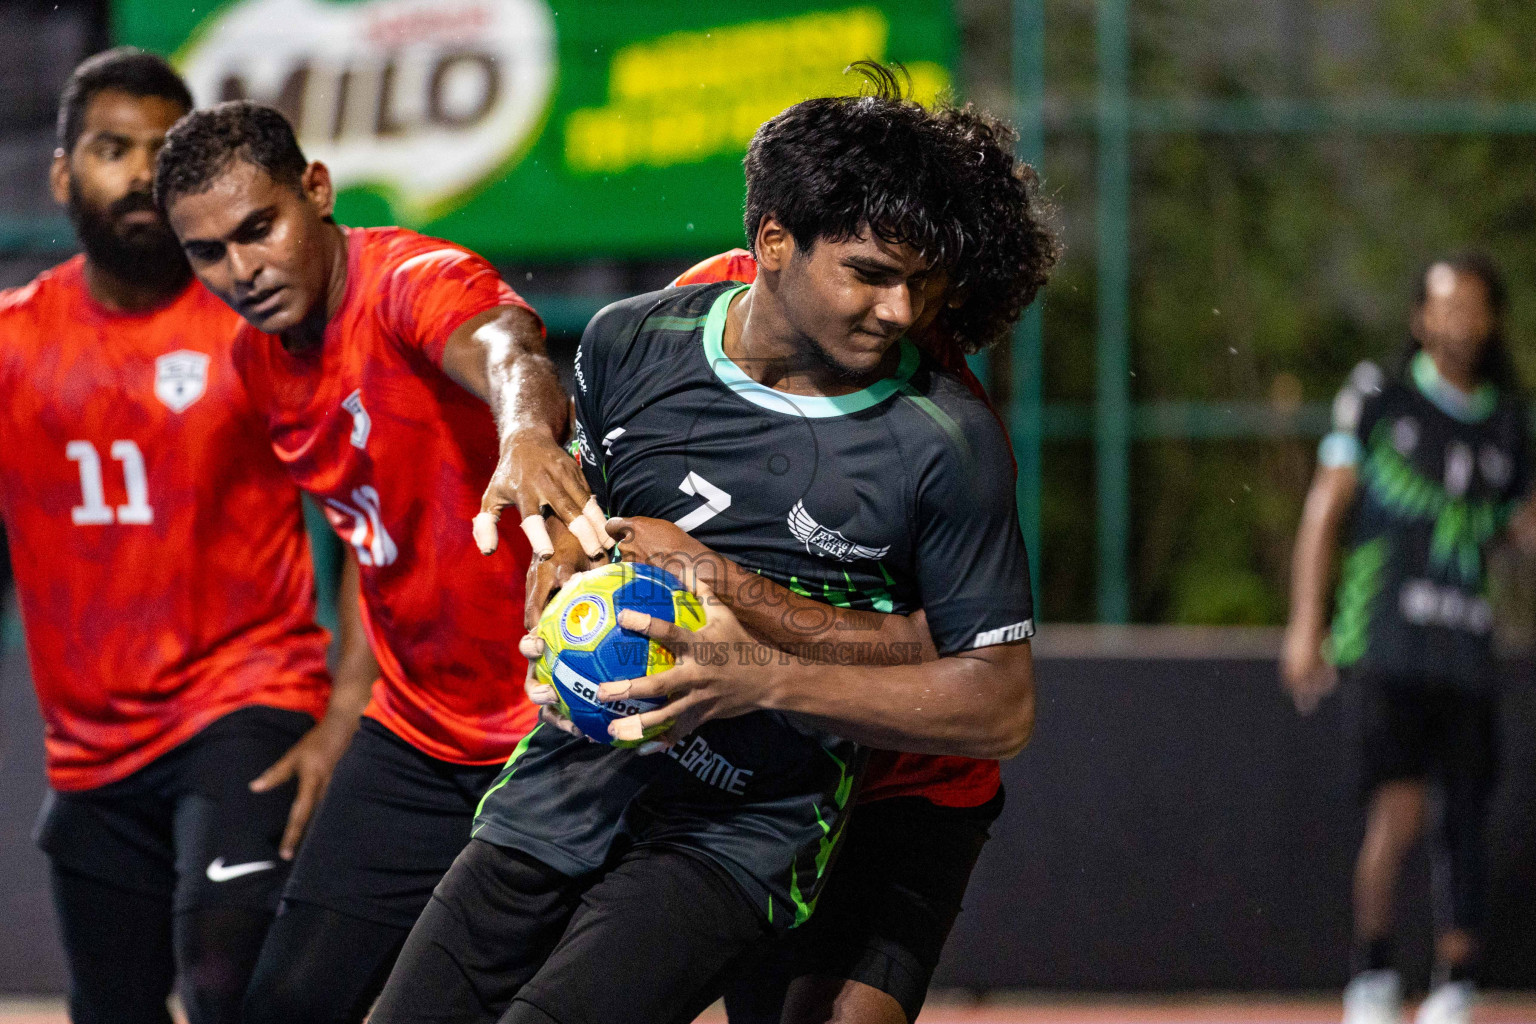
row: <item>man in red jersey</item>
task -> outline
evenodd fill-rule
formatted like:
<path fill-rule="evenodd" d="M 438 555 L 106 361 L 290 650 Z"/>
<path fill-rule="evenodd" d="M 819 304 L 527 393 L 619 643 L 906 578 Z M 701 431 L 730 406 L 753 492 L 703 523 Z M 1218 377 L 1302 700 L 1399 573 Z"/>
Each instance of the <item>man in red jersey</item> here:
<path fill-rule="evenodd" d="M 731 1024 L 853 1022 L 881 1024 L 914 1020 L 990 826 L 1003 807 L 993 724 L 1008 721 L 1007 713 L 978 703 L 943 737 L 909 728 L 891 730 L 891 746 L 993 755 L 968 757 L 874 751 L 839 856 L 813 917 L 744 975 L 726 997 Z M 941 111 L 955 143 L 973 155 L 959 163 L 973 179 L 955 185 L 981 212 L 972 220 L 990 232 L 959 265 L 960 279 L 929 282 L 947 295 L 947 302 L 924 302 L 925 313 L 909 331 L 911 337 L 985 401 L 985 391 L 965 365 L 964 354 L 1004 339 L 1054 261 L 1055 248 L 1032 201 L 1032 172 L 1011 156 L 1011 130 L 972 108 Z M 719 599 L 754 636 L 809 654 L 818 644 L 840 646 L 872 665 L 885 650 L 899 663 L 915 648 L 935 657 L 921 612 L 907 617 L 824 607 L 744 570 L 709 550 L 671 523 L 634 517 L 610 522 L 623 556 L 706 576 Z M 652 719 L 631 718 L 614 726 L 626 737 L 682 711 L 673 731 L 683 735 L 703 721 L 770 705 L 762 701 L 763 670 L 720 666 L 683 681 L 675 672 L 631 685 L 627 692 L 644 697 L 671 691 L 674 701 Z M 732 250 L 696 265 L 673 282 L 677 286 L 757 278 L 757 264 L 746 250 Z M 556 532 L 557 558 L 541 568 L 532 597 L 537 601 L 567 556 L 580 560 Z M 807 677 L 818 690 L 837 689 L 825 668 L 812 668 Z M 749 642 L 747 633 L 719 633 L 713 641 Z"/>
<path fill-rule="evenodd" d="M 197 283 L 150 197 L 154 158 L 170 125 L 192 107 L 185 85 L 161 58 L 123 48 L 97 55 L 75 69 L 61 99 L 51 188 L 69 212 L 85 253 L 0 296 L 0 499 L 46 736 L 50 794 L 39 822 L 70 972 L 69 1011 L 74 1022 L 170 1023 L 166 999 L 175 985 L 192 1024 L 237 1021 L 244 990 L 307 815 L 353 730 L 373 674 L 361 632 L 346 650 L 327 707 L 326 633 L 315 624 L 314 583 L 297 491 L 266 443 L 265 429 L 230 361 L 230 346 L 239 320 Z"/>
<path fill-rule="evenodd" d="M 354 547 L 360 566 L 364 618 L 382 675 L 358 735 L 342 760 L 295 867 L 247 997 L 246 1022 L 361 1021 L 433 888 L 467 841 L 476 801 L 535 718 L 521 688 L 524 665 L 515 644 L 530 545 L 516 532 L 489 559 L 479 554 L 465 522 L 515 502 L 542 529 L 541 505 L 561 513 L 595 556 L 600 552 L 585 481 L 555 440 L 565 427 L 566 400 L 544 351 L 542 322 L 485 260 L 465 249 L 400 228 L 345 229 L 332 220 L 333 190 L 326 167 L 305 161 L 290 126 L 277 111 L 248 103 L 228 103 L 188 116 L 170 134 L 159 158 L 155 194 L 198 277 L 248 321 L 235 344 L 235 364 L 267 424 L 272 445 L 293 479 L 323 504 L 337 532 Z"/>

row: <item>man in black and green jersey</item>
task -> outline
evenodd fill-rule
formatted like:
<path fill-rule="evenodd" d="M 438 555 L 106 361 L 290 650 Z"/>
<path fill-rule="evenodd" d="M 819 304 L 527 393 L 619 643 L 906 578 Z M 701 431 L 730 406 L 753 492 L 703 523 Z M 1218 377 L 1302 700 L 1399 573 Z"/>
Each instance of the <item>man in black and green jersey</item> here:
<path fill-rule="evenodd" d="M 1483 908 L 1484 824 L 1496 764 L 1495 681 L 1486 555 L 1516 516 L 1516 540 L 1528 537 L 1530 516 L 1519 508 L 1531 485 L 1526 410 L 1515 390 L 1499 327 L 1504 293 L 1491 263 L 1468 257 L 1434 264 L 1421 276 L 1407 357 L 1390 375 L 1368 362 L 1357 367 L 1335 402 L 1335 428 L 1325 439 L 1295 548 L 1291 617 L 1281 667 L 1300 710 L 1309 711 L 1333 684 L 1333 667 L 1346 670 L 1363 751 L 1363 796 L 1368 805 L 1367 832 L 1356 868 L 1354 978 L 1346 995 L 1347 1024 L 1385 1024 L 1400 1017 L 1401 986 L 1393 964 L 1391 929 L 1396 874 L 1426 815 L 1429 782 L 1442 788 L 1440 834 L 1448 898 L 1439 915 L 1437 989 L 1418 1014 L 1421 1024 L 1453 1024 L 1467 1020 Z M 1327 648 L 1332 665 L 1324 663 L 1324 605 L 1331 552 L 1347 515 L 1353 519 Z"/>
<path fill-rule="evenodd" d="M 1331 639 L 1333 665 L 1388 674 L 1418 675 L 1429 665 L 1471 690 L 1486 692 L 1494 680 L 1490 639 L 1493 617 L 1487 598 L 1485 553 L 1506 525 L 1530 483 L 1524 405 L 1489 382 L 1465 393 L 1443 377 L 1429 353 L 1419 350 L 1409 360 L 1405 379 L 1386 379 L 1372 362 L 1359 365 L 1336 402 L 1341 412 L 1319 451 L 1322 467 L 1353 469 L 1361 484 L 1349 552 L 1345 559 Z"/>
<path fill-rule="evenodd" d="M 952 148 L 938 142 L 927 111 L 899 100 L 866 97 L 801 103 L 763 127 L 792 154 L 796 135 L 821 137 L 836 124 L 844 156 L 810 171 L 810 186 L 844 217 L 805 237 L 788 231 L 771 211 L 754 226 L 761 276 L 753 286 L 701 285 L 642 296 L 605 309 L 589 326 L 578 354 L 577 399 L 581 459 L 600 501 L 612 514 L 670 519 L 715 550 L 789 588 L 835 603 L 908 612 L 923 608 L 941 658 L 935 671 L 959 671 L 985 689 L 995 677 L 1027 677 L 1031 606 L 1009 474 L 986 471 L 1008 458 L 1002 430 L 987 407 L 902 338 L 938 289 L 931 284 L 965 248 L 964 226 L 949 215 Z M 530 736 L 482 805 L 474 837 L 418 924 L 373 1016 L 379 1024 L 432 1019 L 525 1021 L 686 1020 L 715 995 L 730 969 L 772 935 L 809 917 L 856 785 L 861 755 L 855 743 L 777 712 L 760 711 L 707 723 L 660 757 L 601 747 L 544 726 Z"/>

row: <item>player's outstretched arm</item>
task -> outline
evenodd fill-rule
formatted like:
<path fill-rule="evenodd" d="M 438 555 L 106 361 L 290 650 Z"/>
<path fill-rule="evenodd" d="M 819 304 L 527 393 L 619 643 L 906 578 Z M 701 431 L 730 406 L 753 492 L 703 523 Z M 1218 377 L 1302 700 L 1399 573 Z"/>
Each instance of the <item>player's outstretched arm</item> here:
<path fill-rule="evenodd" d="M 1318 469 L 1307 495 L 1293 553 L 1289 618 L 1282 645 L 1281 670 L 1283 682 L 1301 714 L 1310 713 L 1337 683 L 1336 671 L 1324 659 L 1322 649 L 1327 630 L 1327 592 L 1341 527 L 1353 500 L 1357 484 L 1356 470 L 1351 466 L 1322 466 Z"/>
<path fill-rule="evenodd" d="M 662 708 L 613 722 L 609 731 L 616 739 L 639 740 L 648 728 L 671 722 L 667 737 L 685 736 L 704 722 L 764 709 L 794 714 L 839 735 L 873 747 L 917 753 L 1004 759 L 1014 756 L 1027 744 L 1034 726 L 1034 683 L 1029 643 L 999 644 L 919 664 L 878 666 L 829 664 L 795 658 L 755 640 L 702 580 L 693 585 L 706 606 L 707 623 L 697 633 L 628 609 L 620 613 L 619 624 L 663 642 L 678 660 L 675 668 L 640 679 L 605 684 L 598 689 L 601 700 L 672 697 Z"/>
<path fill-rule="evenodd" d="M 353 737 L 379 671 L 362 624 L 359 583 L 359 569 L 354 551 L 346 551 L 337 594 L 339 651 L 326 713 L 316 725 L 263 774 L 249 784 L 252 791 L 265 792 L 297 777 L 297 791 L 280 845 L 280 857 L 291 860 L 308 823 L 325 790 L 335 766 Z"/>
<path fill-rule="evenodd" d="M 500 440 L 500 457 L 474 523 L 475 540 L 484 554 L 497 548 L 496 523 L 505 507 L 516 506 L 536 557 L 546 557 L 553 551 L 541 510 L 547 507 L 569 527 L 591 557 L 602 553 L 602 516 L 578 466 L 560 446 L 568 423 L 568 402 L 553 365 L 546 354 L 542 327 L 535 315 L 522 306 L 506 304 L 472 317 L 453 331 L 443 350 L 442 369 L 462 386 L 489 404 L 495 416 Z"/>
<path fill-rule="evenodd" d="M 690 588 L 700 578 L 754 638 L 809 660 L 845 660 L 846 645 L 856 644 L 862 664 L 912 663 L 935 660 L 938 656 L 921 611 L 910 615 L 841 608 L 807 598 L 745 568 L 711 549 L 669 521 L 647 517 L 619 517 L 608 519 L 606 528 L 626 560 L 646 563 L 672 572 Z"/>

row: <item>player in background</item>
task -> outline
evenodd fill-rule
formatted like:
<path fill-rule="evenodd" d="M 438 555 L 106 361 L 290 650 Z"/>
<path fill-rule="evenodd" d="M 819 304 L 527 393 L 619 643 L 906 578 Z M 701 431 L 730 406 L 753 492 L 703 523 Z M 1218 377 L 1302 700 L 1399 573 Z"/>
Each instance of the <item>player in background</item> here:
<path fill-rule="evenodd" d="M 812 919 L 774 953 L 744 973 L 725 998 L 732 1024 L 839 1021 L 875 1023 L 915 1020 L 979 854 L 1004 803 L 997 760 L 873 751 L 842 850 Z M 1032 170 L 1012 157 L 1012 131 L 969 106 L 940 112 L 955 128 L 956 141 L 975 153 L 955 191 L 981 206 L 976 257 L 962 262 L 965 283 L 930 305 L 908 335 L 985 402 L 985 390 L 966 365 L 965 354 L 1002 341 L 1040 286 L 1055 257 L 1055 245 L 1040 220 Z M 834 616 L 813 613 L 799 596 L 757 576 L 743 580 L 740 569 L 667 522 L 636 518 L 612 523 L 625 558 L 700 572 L 753 635 L 813 655 L 822 642 L 840 646 L 857 643 L 866 663 L 933 647 L 919 611 L 910 618 L 837 610 Z M 739 249 L 708 259 L 681 275 L 673 284 L 755 280 L 757 267 L 749 252 Z M 1007 718 L 983 712 L 960 743 L 975 742 Z M 745 669 L 712 686 L 761 685 L 763 672 Z M 692 680 L 694 700 L 713 702 L 702 677 Z"/>
<path fill-rule="evenodd" d="M 228 103 L 190 115 L 173 129 L 159 158 L 155 194 L 199 279 L 248 321 L 235 342 L 235 363 L 268 428 L 272 446 L 294 480 L 323 504 L 338 534 L 354 547 L 360 566 L 363 615 L 382 672 L 363 724 L 340 764 L 286 888 L 247 998 L 247 1023 L 362 1020 L 431 891 L 467 840 L 476 802 L 535 717 L 521 689 L 525 667 L 514 642 L 530 548 L 519 532 L 490 560 L 479 555 L 465 523 L 512 503 L 529 512 L 542 543 L 541 505 L 563 514 L 601 552 L 585 480 L 557 442 L 566 427 L 566 398 L 545 355 L 543 323 L 486 261 L 465 249 L 400 228 L 345 229 L 332 219 L 333 187 L 325 165 L 306 161 L 289 125 L 276 110 L 248 103 Z"/>
<path fill-rule="evenodd" d="M 1496 681 L 1486 569 L 1488 552 L 1508 531 L 1523 548 L 1536 549 L 1536 519 L 1529 507 L 1516 511 L 1532 484 L 1527 421 L 1503 338 L 1504 288 L 1496 268 L 1487 259 L 1471 256 L 1436 262 L 1419 277 L 1405 356 L 1385 374 L 1368 361 L 1356 367 L 1334 404 L 1334 429 L 1322 442 L 1316 476 L 1308 493 L 1293 556 L 1291 610 L 1282 656 L 1283 680 L 1302 713 L 1309 713 L 1344 674 L 1360 744 L 1366 831 L 1355 867 L 1353 977 L 1345 993 L 1345 1024 L 1391 1024 L 1401 1019 L 1401 981 L 1395 968 L 1393 930 L 1394 889 L 1404 857 L 1425 828 L 1431 783 L 1441 794 L 1435 839 L 1438 891 L 1435 986 L 1418 1013 L 1419 1024 L 1463 1024 L 1469 1019 L 1485 898 L 1485 821 L 1496 768 Z M 1329 572 L 1345 525 L 1349 532 L 1330 636 L 1325 620 Z"/>
<path fill-rule="evenodd" d="M 0 297 L 0 499 L 45 733 L 50 792 L 39 822 L 70 975 L 69 1012 L 75 1024 L 170 1024 L 167 998 L 175 986 L 192 1024 L 237 1021 L 244 989 L 308 815 L 353 731 L 373 675 L 372 662 L 345 593 L 337 684 L 328 691 L 325 632 L 315 624 L 314 581 L 297 489 L 288 481 L 229 356 L 238 319 L 197 283 L 150 197 L 153 164 L 166 132 L 193 102 L 182 80 L 157 56 L 126 48 L 95 55 L 75 69 L 61 96 L 51 190 L 68 212 L 84 252 Z"/>
<path fill-rule="evenodd" d="M 951 201 L 960 153 L 940 120 L 917 106 L 886 94 L 800 103 L 760 128 L 748 159 L 748 227 L 764 271 L 753 285 L 716 284 L 670 289 L 611 305 L 590 324 L 579 351 L 576 443 L 599 503 L 620 515 L 682 520 L 693 535 L 748 567 L 835 605 L 927 612 L 941 658 L 922 669 L 923 686 L 947 692 L 959 681 L 1015 732 L 993 731 L 999 754 L 1023 744 L 1032 715 L 1027 572 L 1009 475 L 979 472 L 1008 451 L 995 416 L 902 336 L 944 289 L 933 280 L 954 271 L 975 235 L 970 209 Z M 862 752 L 841 730 L 866 728 L 847 709 L 863 697 L 833 707 L 814 725 L 769 710 L 708 721 L 665 756 L 599 746 L 542 726 L 530 735 L 484 801 L 475 834 L 417 924 L 375 1012 L 377 1024 L 446 1019 L 524 1021 L 689 1020 L 769 936 L 803 925 L 812 915 L 857 782 Z M 901 678 L 864 682 L 909 705 Z M 731 628 L 724 605 L 709 610 Z M 813 518 L 830 526 L 800 531 Z"/>

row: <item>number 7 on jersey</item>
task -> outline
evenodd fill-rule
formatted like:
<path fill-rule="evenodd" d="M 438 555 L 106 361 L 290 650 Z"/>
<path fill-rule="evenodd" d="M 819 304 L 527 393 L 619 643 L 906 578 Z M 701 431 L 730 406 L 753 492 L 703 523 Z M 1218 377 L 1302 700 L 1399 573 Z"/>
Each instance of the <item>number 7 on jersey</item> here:
<path fill-rule="evenodd" d="M 690 472 L 679 485 L 679 489 L 686 494 L 703 498 L 706 502 L 701 507 L 689 513 L 677 521 L 675 525 L 683 531 L 690 533 L 695 529 L 730 507 L 733 496 L 694 472 Z"/>

